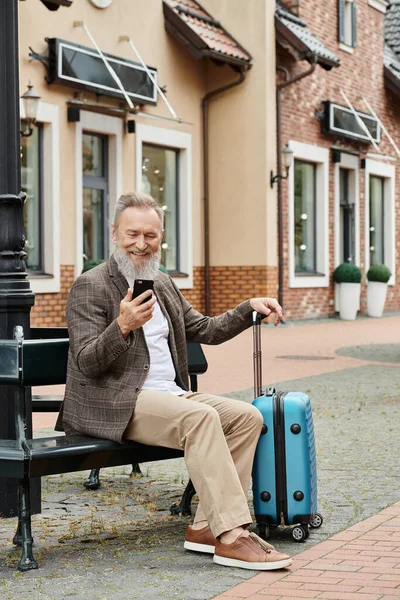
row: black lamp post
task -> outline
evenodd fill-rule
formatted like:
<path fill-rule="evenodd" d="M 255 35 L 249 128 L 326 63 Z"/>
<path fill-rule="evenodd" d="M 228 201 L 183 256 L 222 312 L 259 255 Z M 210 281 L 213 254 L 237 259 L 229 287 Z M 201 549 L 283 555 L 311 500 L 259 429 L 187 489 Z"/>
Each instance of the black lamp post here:
<path fill-rule="evenodd" d="M 23 209 L 25 194 L 21 193 L 20 152 L 19 72 L 18 56 L 18 0 L 1 0 L 0 5 L 0 183 L 0 338 L 13 339 L 13 330 L 16 325 L 21 325 L 29 338 L 30 320 L 30 310 L 34 303 L 34 295 L 30 288 L 25 266 Z M 7 385 L 0 397 L 0 439 L 16 439 L 13 387 Z M 0 481 L 0 515 L 6 517 L 16 515 L 17 493 L 16 485 L 12 480 L 3 478 Z M 33 511 L 40 512 L 40 487 L 36 489 L 33 496 Z"/>
<path fill-rule="evenodd" d="M 19 83 L 18 26 L 18 0 L 0 0 L 0 339 L 12 339 L 14 327 L 18 325 L 22 326 L 27 338 L 30 334 L 30 310 L 34 303 L 34 295 L 30 288 L 24 260 L 26 255 L 24 251 L 25 242 L 23 212 L 25 194 L 21 193 Z M 0 397 L 0 439 L 16 439 L 13 387 L 8 386 L 3 388 Z M 15 480 L 0 478 L 0 516 L 7 517 L 16 515 L 17 493 Z M 40 512 L 40 479 L 33 489 L 32 512 Z M 69 6 L 72 0 L 46 0 L 45 5 L 50 9 L 55 10 L 61 5 Z M 30 437 L 32 432 L 28 431 L 26 436 Z"/>

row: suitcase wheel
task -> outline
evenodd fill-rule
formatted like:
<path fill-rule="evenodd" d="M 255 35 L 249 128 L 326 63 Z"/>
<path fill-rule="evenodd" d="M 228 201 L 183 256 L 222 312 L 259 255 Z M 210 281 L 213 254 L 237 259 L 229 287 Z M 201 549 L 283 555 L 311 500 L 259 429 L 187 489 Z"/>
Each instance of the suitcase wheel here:
<path fill-rule="evenodd" d="M 292 536 L 294 540 L 298 542 L 302 542 L 308 539 L 309 535 L 310 535 L 309 531 L 308 526 L 304 525 L 298 525 L 300 526 L 295 526 L 292 530 Z"/>
<path fill-rule="evenodd" d="M 320 513 L 316 513 L 311 516 L 310 523 L 309 523 L 311 528 L 320 528 L 323 523 L 323 518 L 321 514 Z"/>
<path fill-rule="evenodd" d="M 269 527 L 267 523 L 257 523 L 257 528 L 256 526 L 257 531 L 257 535 L 262 539 L 266 541 L 269 537 L 270 533 L 270 531 Z"/>

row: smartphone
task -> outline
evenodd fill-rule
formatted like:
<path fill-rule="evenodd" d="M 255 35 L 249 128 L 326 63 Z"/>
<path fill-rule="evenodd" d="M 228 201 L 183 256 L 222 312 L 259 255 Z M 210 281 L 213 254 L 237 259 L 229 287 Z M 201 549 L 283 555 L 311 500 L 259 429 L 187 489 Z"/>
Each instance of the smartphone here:
<path fill-rule="evenodd" d="M 154 282 L 153 280 L 136 279 L 134 282 L 133 291 L 133 299 L 137 298 L 140 295 L 144 292 L 148 290 L 153 290 Z M 150 297 L 145 299 L 142 303 L 143 305 L 143 302 L 147 302 L 150 298 Z"/>

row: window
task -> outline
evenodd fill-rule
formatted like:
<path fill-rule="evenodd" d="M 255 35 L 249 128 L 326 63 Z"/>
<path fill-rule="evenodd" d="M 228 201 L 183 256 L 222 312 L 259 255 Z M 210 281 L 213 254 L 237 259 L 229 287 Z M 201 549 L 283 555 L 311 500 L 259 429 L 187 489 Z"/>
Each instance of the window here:
<path fill-rule="evenodd" d="M 377 264 L 384 264 L 385 257 L 384 248 L 384 180 L 382 177 L 374 176 L 370 176 L 369 214 L 369 220 L 370 244 L 369 248 L 370 254 L 370 265 Z"/>
<path fill-rule="evenodd" d="M 294 153 L 294 162 L 289 171 L 288 185 L 289 219 L 288 231 L 289 281 L 289 288 L 313 288 L 329 286 L 329 231 L 328 227 L 329 201 L 329 150 L 316 146 L 289 140 L 289 144 Z"/>
<path fill-rule="evenodd" d="M 338 0 L 338 34 L 339 42 L 343 44 L 345 47 L 352 48 L 356 47 L 357 43 L 357 6 L 355 0 Z"/>
<path fill-rule="evenodd" d="M 27 269 L 33 272 L 40 273 L 44 272 L 42 242 L 43 244 L 42 219 L 42 178 L 43 156 L 43 126 L 39 124 L 33 128 L 32 136 L 26 137 L 21 137 L 21 185 L 22 189 L 27 195 L 24 207 L 24 225 L 26 242 L 25 249 L 27 256 L 25 260 Z M 25 123 L 22 121 L 22 129 L 26 129 Z"/>
<path fill-rule="evenodd" d="M 162 247 L 161 263 L 171 273 L 176 273 L 180 271 L 179 258 L 179 222 L 178 215 L 179 205 L 178 194 L 179 154 L 177 150 L 143 143 L 142 162 L 142 191 L 151 195 L 164 210 L 164 228 L 165 232 Z"/>
<path fill-rule="evenodd" d="M 365 162 L 365 268 L 366 273 L 372 264 L 383 263 L 390 269 L 392 275 L 389 281 L 389 285 L 395 284 L 396 254 L 395 231 L 395 165 L 367 158 Z"/>
<path fill-rule="evenodd" d="M 351 200 L 350 187 L 350 181 L 353 176 L 354 178 L 354 171 L 340 167 L 339 172 L 339 184 L 340 206 L 340 263 L 346 262 L 355 263 L 355 217 L 354 204 Z"/>
<path fill-rule="evenodd" d="M 107 136 L 90 133 L 82 133 L 82 162 L 83 184 L 83 250 L 84 260 L 105 260 L 108 256 L 108 204 L 107 200 L 108 188 L 108 140 Z"/>
<path fill-rule="evenodd" d="M 295 273 L 316 273 L 316 241 L 315 237 L 316 233 L 315 229 L 316 217 L 315 189 L 316 165 L 295 159 L 294 164 L 294 239 L 295 261 Z"/>
<path fill-rule="evenodd" d="M 184 132 L 136 123 L 136 188 L 152 195 L 164 209 L 165 221 L 165 234 L 162 246 L 162 263 L 173 277 L 178 287 L 182 289 L 191 289 L 193 285 L 193 258 L 192 215 L 191 134 Z"/>

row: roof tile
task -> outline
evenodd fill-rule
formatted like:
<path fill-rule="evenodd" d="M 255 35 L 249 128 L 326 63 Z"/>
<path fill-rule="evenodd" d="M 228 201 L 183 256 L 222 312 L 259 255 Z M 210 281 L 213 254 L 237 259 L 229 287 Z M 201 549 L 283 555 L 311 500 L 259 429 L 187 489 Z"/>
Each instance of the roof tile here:
<path fill-rule="evenodd" d="M 221 25 L 194 0 L 164 0 L 164 3 L 168 5 L 186 24 L 211 51 L 221 55 L 222 60 L 224 56 L 229 57 L 250 63 L 251 57 Z M 189 10 L 191 14 L 184 11 Z"/>
<path fill-rule="evenodd" d="M 308 58 L 312 55 L 317 57 L 318 61 L 323 65 L 334 66 L 339 66 L 340 60 L 335 54 L 326 47 L 324 43 L 315 36 L 307 27 L 305 21 L 292 13 L 278 0 L 276 11 L 276 17 L 283 26 L 302 43 L 305 48 L 303 58 Z"/>

